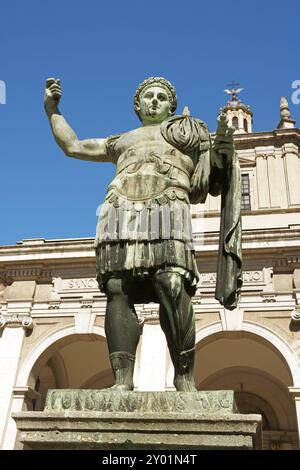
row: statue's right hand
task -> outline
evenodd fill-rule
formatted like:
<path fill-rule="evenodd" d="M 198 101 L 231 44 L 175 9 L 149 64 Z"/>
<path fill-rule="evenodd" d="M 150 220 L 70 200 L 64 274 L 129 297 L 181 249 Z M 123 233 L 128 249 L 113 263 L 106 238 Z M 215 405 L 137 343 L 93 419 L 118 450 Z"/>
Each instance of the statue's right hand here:
<path fill-rule="evenodd" d="M 46 111 L 52 111 L 56 110 L 60 100 L 61 96 L 61 91 L 60 80 L 58 79 L 52 78 L 48 78 L 46 81 L 45 93 L 44 98 L 44 104 Z"/>

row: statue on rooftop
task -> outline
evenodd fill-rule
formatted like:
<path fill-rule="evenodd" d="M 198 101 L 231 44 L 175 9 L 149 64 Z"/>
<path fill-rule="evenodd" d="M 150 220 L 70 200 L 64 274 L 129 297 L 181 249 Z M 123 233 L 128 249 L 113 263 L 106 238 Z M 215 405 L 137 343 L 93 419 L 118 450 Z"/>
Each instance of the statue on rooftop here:
<path fill-rule="evenodd" d="M 67 156 L 95 162 L 113 162 L 116 166 L 116 174 L 108 188 L 105 200 L 101 207 L 95 241 L 97 276 L 100 290 L 107 295 L 105 328 L 111 363 L 115 377 L 114 390 L 132 390 L 135 356 L 140 334 L 140 328 L 134 305 L 138 303 L 156 302 L 160 304 L 159 311 L 160 324 L 165 334 L 175 372 L 174 385 L 178 391 L 196 391 L 193 375 L 195 348 L 195 319 L 191 300 L 195 292 L 199 277 L 192 237 L 190 205 L 205 202 L 207 195 L 222 195 L 219 256 L 217 270 L 216 298 L 228 309 L 233 309 L 237 306 L 242 283 L 241 265 L 240 180 L 240 171 L 233 141 L 233 133 L 235 129 L 229 128 L 225 115 L 219 115 L 217 133 L 211 134 L 203 121 L 190 116 L 186 108 L 182 115 L 175 115 L 177 104 L 176 91 L 170 82 L 161 77 L 151 77 L 141 83 L 134 96 L 134 108 L 143 126 L 128 132 L 103 138 L 80 140 L 58 110 L 61 93 L 60 80 L 48 79 L 46 83 L 45 107 L 55 139 Z"/>

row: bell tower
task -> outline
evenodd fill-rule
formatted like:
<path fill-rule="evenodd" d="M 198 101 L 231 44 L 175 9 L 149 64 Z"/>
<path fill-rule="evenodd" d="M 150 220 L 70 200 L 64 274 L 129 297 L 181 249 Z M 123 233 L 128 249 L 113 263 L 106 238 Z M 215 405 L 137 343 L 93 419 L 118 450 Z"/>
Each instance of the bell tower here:
<path fill-rule="evenodd" d="M 230 126 L 236 129 L 235 133 L 251 133 L 253 120 L 252 118 L 253 114 L 249 106 L 244 104 L 243 102 L 238 99 L 238 95 L 244 88 L 236 88 L 240 85 L 234 81 L 226 86 L 230 87 L 224 90 L 230 97 L 226 105 L 219 110 L 224 113 L 228 116 Z"/>

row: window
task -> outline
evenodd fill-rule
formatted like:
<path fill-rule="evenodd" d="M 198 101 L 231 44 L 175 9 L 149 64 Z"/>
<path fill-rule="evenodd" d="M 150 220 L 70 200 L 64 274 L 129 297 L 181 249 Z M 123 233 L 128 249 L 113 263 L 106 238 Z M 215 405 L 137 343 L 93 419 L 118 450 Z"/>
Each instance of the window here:
<path fill-rule="evenodd" d="M 244 126 L 244 129 L 247 133 L 248 131 L 248 124 L 246 119 L 244 118 L 243 122 Z"/>
<path fill-rule="evenodd" d="M 242 195 L 241 206 L 241 210 L 249 210 L 251 209 L 250 196 L 250 191 L 249 174 L 242 174 Z"/>
<path fill-rule="evenodd" d="M 237 130 L 239 126 L 238 125 L 238 119 L 237 117 L 233 117 L 232 122 L 232 126 L 236 128 Z"/>

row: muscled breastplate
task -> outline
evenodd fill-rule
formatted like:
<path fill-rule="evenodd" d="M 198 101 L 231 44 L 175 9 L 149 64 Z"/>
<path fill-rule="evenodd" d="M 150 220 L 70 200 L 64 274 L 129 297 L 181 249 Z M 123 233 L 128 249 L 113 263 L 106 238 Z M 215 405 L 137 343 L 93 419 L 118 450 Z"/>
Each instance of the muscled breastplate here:
<path fill-rule="evenodd" d="M 121 196 L 134 201 L 141 201 L 154 198 L 162 194 L 172 188 L 180 190 L 188 193 L 190 189 L 190 181 L 194 168 L 194 164 L 193 159 L 168 143 L 161 134 L 160 125 L 155 126 L 149 126 L 140 128 L 120 136 L 114 145 L 114 151 L 117 161 L 117 166 L 116 175 L 108 189 L 109 191 L 116 191 Z"/>

